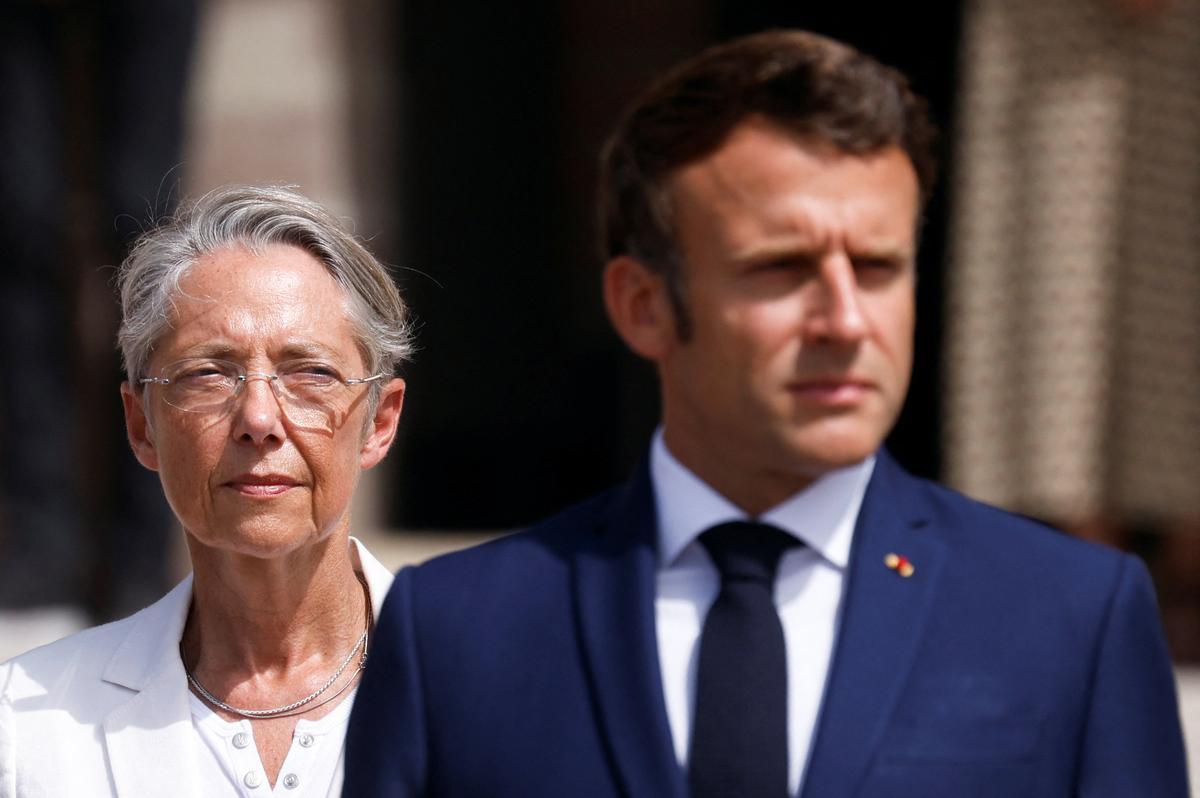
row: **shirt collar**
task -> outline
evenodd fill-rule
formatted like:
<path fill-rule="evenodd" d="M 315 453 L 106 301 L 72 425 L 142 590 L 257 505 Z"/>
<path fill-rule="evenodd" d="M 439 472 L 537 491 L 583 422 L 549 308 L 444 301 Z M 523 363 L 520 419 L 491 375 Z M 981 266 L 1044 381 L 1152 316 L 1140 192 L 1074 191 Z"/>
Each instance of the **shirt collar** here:
<path fill-rule="evenodd" d="M 833 565 L 843 569 L 847 566 L 856 521 L 875 462 L 873 455 L 862 462 L 824 474 L 810 485 L 755 519 L 773 525 L 793 535 Z M 650 474 L 655 493 L 660 567 L 670 566 L 702 532 L 720 523 L 752 518 L 702 480 L 676 459 L 667 448 L 660 426 L 653 438 L 650 457 Z"/>

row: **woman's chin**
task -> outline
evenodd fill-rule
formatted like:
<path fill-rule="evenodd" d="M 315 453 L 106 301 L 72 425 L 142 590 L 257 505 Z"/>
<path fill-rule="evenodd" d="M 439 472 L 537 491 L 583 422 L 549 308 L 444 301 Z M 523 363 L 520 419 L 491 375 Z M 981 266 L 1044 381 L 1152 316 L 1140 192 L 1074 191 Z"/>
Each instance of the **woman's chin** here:
<path fill-rule="evenodd" d="M 291 554 L 326 537 L 313 529 L 310 518 L 301 523 L 270 517 L 259 516 L 225 528 L 218 533 L 198 534 L 188 531 L 193 544 L 216 554 L 227 554 L 266 559 L 281 557 Z"/>

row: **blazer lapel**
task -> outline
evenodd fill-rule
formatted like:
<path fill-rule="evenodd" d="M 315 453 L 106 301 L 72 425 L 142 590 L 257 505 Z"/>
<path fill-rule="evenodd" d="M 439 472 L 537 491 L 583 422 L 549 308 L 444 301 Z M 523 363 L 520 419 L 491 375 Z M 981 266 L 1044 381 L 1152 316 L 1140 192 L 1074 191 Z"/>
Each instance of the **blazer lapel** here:
<path fill-rule="evenodd" d="M 643 462 L 631 482 L 619 491 L 601 528 L 597 530 L 590 546 L 584 546 L 575 556 L 575 593 L 576 611 L 595 702 L 605 736 L 627 795 L 686 798 L 687 792 L 683 773 L 676 760 L 663 696 L 655 630 L 654 599 L 657 558 L 654 506 L 647 464 Z"/>
<path fill-rule="evenodd" d="M 922 628 L 935 595 L 945 551 L 943 543 L 917 530 L 929 522 L 914 505 L 914 487 L 902 484 L 910 478 L 881 450 L 857 523 L 845 593 L 841 630 L 836 646 L 814 745 L 802 792 L 805 797 L 853 796 L 870 765 L 909 672 L 922 635 Z M 886 563 L 889 554 L 903 555 L 915 568 L 908 578 Z"/>
<path fill-rule="evenodd" d="M 198 796 L 198 773 L 186 679 L 178 653 L 178 645 L 191 597 L 191 576 L 144 613 L 111 658 L 103 679 L 134 691 L 129 700 L 109 713 L 102 725 L 117 794 L 121 796 L 161 795 Z"/>

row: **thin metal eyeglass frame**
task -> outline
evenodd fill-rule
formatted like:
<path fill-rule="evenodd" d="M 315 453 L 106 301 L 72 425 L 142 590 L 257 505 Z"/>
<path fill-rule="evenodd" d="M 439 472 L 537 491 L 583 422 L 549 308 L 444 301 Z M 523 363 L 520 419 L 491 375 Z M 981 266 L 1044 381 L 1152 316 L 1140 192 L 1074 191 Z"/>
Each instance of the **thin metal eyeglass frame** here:
<path fill-rule="evenodd" d="M 309 404 L 304 400 L 293 395 L 282 383 L 278 374 L 258 371 L 248 371 L 235 362 L 212 358 L 210 362 L 225 363 L 245 373 L 235 374 L 237 382 L 234 388 L 220 404 L 209 407 L 189 409 L 167 402 L 183 412 L 208 413 L 222 411 L 227 412 L 249 382 L 253 379 L 262 379 L 272 386 L 272 391 L 279 400 L 294 404 L 298 403 Z M 381 372 L 371 376 L 360 378 L 335 378 L 337 382 L 348 387 L 370 383 L 388 376 L 386 372 Z M 152 385 L 169 386 L 175 383 L 168 377 L 143 377 L 138 380 L 139 385 Z M 168 369 L 180 363 L 190 359 L 170 364 Z M 204 357 L 196 360 L 209 360 Z"/>

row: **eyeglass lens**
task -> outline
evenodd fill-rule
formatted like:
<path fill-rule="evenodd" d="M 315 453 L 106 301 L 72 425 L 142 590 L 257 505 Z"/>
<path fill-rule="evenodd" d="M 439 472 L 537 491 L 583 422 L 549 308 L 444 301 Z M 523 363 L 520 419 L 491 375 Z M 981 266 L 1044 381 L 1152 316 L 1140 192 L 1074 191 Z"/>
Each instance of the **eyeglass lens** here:
<path fill-rule="evenodd" d="M 289 421 L 300 426 L 328 428 L 346 411 L 357 394 L 336 369 L 326 364 L 307 361 L 286 362 L 278 365 L 274 374 L 254 371 L 250 372 L 232 362 L 205 359 L 175 363 L 165 371 L 165 383 L 160 383 L 165 401 L 173 407 L 189 412 L 223 415 L 231 410 L 239 396 L 247 389 L 250 382 L 263 381 L 269 384 Z"/>

